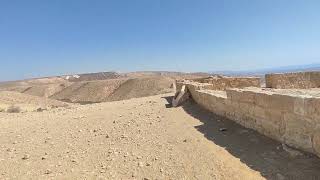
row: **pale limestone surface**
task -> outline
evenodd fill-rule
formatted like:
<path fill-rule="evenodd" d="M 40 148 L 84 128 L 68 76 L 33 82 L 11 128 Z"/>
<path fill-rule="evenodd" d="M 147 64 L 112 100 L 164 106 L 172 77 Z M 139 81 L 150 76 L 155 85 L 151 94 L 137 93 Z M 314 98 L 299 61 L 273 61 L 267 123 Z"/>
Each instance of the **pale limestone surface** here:
<path fill-rule="evenodd" d="M 223 91 L 219 91 L 211 90 L 206 83 L 201 83 L 189 81 L 182 82 L 177 82 L 178 86 L 185 83 L 192 97 L 199 105 L 218 115 L 226 117 L 240 124 L 245 127 L 253 129 L 269 137 L 293 147 L 316 154 L 320 157 L 320 112 L 319 108 L 320 102 L 320 89 L 275 89 L 251 87 L 240 89 L 236 88 Z"/>

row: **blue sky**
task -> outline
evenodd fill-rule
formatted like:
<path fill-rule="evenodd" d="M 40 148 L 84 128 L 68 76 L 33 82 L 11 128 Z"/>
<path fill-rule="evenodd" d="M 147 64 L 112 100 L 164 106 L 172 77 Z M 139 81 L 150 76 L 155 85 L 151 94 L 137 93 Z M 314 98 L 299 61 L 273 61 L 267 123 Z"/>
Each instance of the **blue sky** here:
<path fill-rule="evenodd" d="M 320 63 L 320 1 L 314 0 L 180 0 L 27 0 L 0 0 L 0 80 L 22 79 L 32 77 L 84 72 L 107 71 L 168 70 L 175 71 L 247 70 L 292 65 Z"/>

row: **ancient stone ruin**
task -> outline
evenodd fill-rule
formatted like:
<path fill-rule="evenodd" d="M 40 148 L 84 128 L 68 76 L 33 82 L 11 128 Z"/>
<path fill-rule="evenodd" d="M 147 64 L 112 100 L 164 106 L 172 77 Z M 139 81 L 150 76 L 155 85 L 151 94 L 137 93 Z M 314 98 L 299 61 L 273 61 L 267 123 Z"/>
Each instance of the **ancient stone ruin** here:
<path fill-rule="evenodd" d="M 292 88 L 299 89 L 318 88 L 320 87 L 320 72 L 299 72 L 301 73 L 296 73 L 276 74 L 267 74 L 266 77 L 266 87 L 270 88 L 285 89 L 294 89 Z"/>
<path fill-rule="evenodd" d="M 176 81 L 177 92 L 184 86 L 185 86 L 191 97 L 197 103 L 206 109 L 218 115 L 225 117 L 236 122 L 245 127 L 256 130 L 258 132 L 285 144 L 320 156 L 320 88 L 320 72 L 300 72 L 302 73 L 270 74 L 266 75 L 266 88 L 261 87 L 259 78 L 245 77 L 225 77 L 221 76 L 190 80 Z"/>

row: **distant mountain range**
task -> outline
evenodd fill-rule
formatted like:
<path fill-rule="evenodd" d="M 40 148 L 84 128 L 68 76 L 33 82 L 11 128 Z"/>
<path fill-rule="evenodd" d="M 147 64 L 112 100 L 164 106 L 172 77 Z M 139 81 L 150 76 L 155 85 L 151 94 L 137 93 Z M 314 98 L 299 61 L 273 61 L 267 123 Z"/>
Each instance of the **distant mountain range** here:
<path fill-rule="evenodd" d="M 265 74 L 274 73 L 281 73 L 294 72 L 313 71 L 320 71 L 320 64 L 306 64 L 308 65 L 303 65 L 287 66 L 272 68 L 267 68 L 254 70 L 248 71 L 213 71 L 209 73 L 216 74 L 221 74 L 231 76 L 249 76 L 247 75 L 256 76 L 261 76 Z"/>

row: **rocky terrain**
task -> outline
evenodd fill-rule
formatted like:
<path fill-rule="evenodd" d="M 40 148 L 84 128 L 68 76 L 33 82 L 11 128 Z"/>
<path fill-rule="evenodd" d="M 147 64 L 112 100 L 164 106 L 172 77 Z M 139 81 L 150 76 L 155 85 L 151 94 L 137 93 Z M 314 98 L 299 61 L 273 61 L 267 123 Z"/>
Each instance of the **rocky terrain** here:
<path fill-rule="evenodd" d="M 14 109 L 19 112 L 20 112 L 41 111 L 45 109 L 50 109 L 60 107 L 66 107 L 70 105 L 67 103 L 51 99 L 34 96 L 21 93 L 12 91 L 0 91 L 0 112 L 5 112 Z"/>
<path fill-rule="evenodd" d="M 0 140 L 0 162 L 0 179 L 213 179 L 222 180 L 253 179 L 288 179 L 298 177 L 298 179 L 308 179 L 319 176 L 320 163 L 316 157 L 300 154 L 291 154 L 278 143 L 274 141 L 220 117 L 213 116 L 193 103 L 189 103 L 182 107 L 176 108 L 169 108 L 168 100 L 170 100 L 172 94 L 166 94 L 155 96 L 121 101 L 82 105 L 73 105 L 67 108 L 58 108 L 40 112 L 14 113 L 0 113 L 0 124 L 2 128 Z"/>
<path fill-rule="evenodd" d="M 188 100 L 183 106 L 172 108 L 171 103 L 174 93 L 172 83 L 177 79 L 189 77 L 201 77 L 201 75 L 186 75 L 143 72 L 129 74 L 117 78 L 101 79 L 102 75 L 85 76 L 85 80 L 71 80 L 64 77 L 52 77 L 4 83 L 0 84 L 0 124 L 1 128 L 0 145 L 0 179 L 141 179 L 145 180 L 158 179 L 181 179 L 254 180 L 263 179 L 274 180 L 297 179 L 316 179 L 320 177 L 320 163 L 319 158 L 311 154 L 298 151 L 249 129 L 243 127 L 230 120 L 213 114 L 203 109 L 192 100 Z M 78 75 L 72 77 L 78 79 Z"/>

